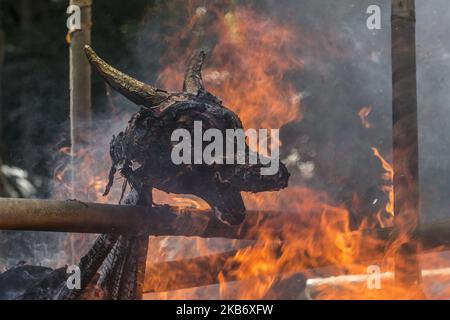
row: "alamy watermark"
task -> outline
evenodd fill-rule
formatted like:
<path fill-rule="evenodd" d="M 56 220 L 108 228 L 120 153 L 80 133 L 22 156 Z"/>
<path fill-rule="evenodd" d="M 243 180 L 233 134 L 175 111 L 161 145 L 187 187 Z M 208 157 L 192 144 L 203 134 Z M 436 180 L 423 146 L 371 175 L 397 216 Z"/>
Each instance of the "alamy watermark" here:
<path fill-rule="evenodd" d="M 265 129 L 249 129 L 245 131 L 242 129 L 226 129 L 224 135 L 223 131 L 216 129 L 208 129 L 203 131 L 202 121 L 194 121 L 194 136 L 192 137 L 191 132 L 185 129 L 178 129 L 174 130 L 171 137 L 171 141 L 175 144 L 172 150 L 171 157 L 172 162 L 176 165 L 205 164 L 209 165 L 218 164 L 232 165 L 237 164 L 243 165 L 248 164 L 253 165 L 262 164 L 261 175 L 274 175 L 278 173 L 279 169 L 279 129 L 270 129 L 270 148 L 268 143 L 269 130 Z M 248 140 L 248 146 L 250 150 L 246 156 L 246 140 Z M 204 142 L 209 143 L 203 148 Z"/>
<path fill-rule="evenodd" d="M 367 268 L 368 279 L 367 277 L 367 288 L 370 290 L 381 290 L 381 269 L 378 265 L 372 265 Z"/>
<path fill-rule="evenodd" d="M 71 16 L 69 16 L 66 23 L 67 27 L 70 32 L 73 32 L 77 30 L 81 30 L 81 9 L 79 6 L 75 5 L 71 5 L 67 7 L 66 13 Z"/>
<path fill-rule="evenodd" d="M 367 8 L 366 12 L 369 16 L 366 23 L 368 29 L 371 30 L 380 30 L 382 29 L 381 22 L 381 10 L 380 6 L 376 5 L 371 5 Z"/>
<path fill-rule="evenodd" d="M 66 283 L 66 285 L 69 290 L 80 290 L 81 288 L 81 271 L 78 265 L 73 265 L 67 267 L 66 273 L 71 275 L 67 278 Z"/>

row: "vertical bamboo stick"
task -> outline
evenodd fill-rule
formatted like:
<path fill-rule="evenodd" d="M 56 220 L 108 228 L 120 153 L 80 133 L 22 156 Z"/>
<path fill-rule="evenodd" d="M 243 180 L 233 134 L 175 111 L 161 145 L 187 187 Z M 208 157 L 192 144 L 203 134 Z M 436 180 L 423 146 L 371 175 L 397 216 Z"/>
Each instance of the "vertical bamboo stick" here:
<path fill-rule="evenodd" d="M 400 285 L 418 289 L 421 279 L 421 272 L 416 253 L 418 249 L 410 238 L 410 232 L 419 222 L 419 187 L 418 164 L 418 132 L 416 67 L 415 0 L 392 0 L 392 61 L 393 109 L 394 187 L 395 223 L 403 231 L 400 240 L 395 263 L 396 280 Z"/>
<path fill-rule="evenodd" d="M 75 5 L 81 7 L 81 30 L 77 30 L 71 33 L 70 50 L 70 106 L 72 157 L 73 158 L 88 140 L 89 129 L 91 120 L 91 67 L 84 54 L 84 45 L 91 45 L 91 12 L 92 0 L 70 0 L 70 5 Z M 75 189 L 77 178 L 75 173 L 72 169 L 72 180 L 73 186 Z"/>

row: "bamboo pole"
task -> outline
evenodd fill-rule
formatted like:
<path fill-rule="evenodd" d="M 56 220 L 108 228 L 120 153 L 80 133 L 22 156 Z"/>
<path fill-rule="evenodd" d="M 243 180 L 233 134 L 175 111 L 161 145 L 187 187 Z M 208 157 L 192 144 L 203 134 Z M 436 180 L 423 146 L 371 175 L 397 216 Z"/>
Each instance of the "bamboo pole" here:
<path fill-rule="evenodd" d="M 421 281 L 421 275 L 419 263 L 416 257 L 418 250 L 416 245 L 408 242 L 410 230 L 407 226 L 419 224 L 419 189 L 418 130 L 417 105 L 416 56 L 415 21 L 415 0 L 392 0 L 392 59 L 393 113 L 393 128 L 394 192 L 395 222 L 397 227 L 404 235 L 399 237 L 399 242 L 405 241 L 399 248 L 396 260 L 396 281 L 405 286 L 418 288 Z"/>
<path fill-rule="evenodd" d="M 92 0 L 70 0 L 70 5 L 74 5 L 80 7 L 81 11 L 81 29 L 70 31 L 70 114 L 72 157 L 72 168 L 74 167 L 74 157 L 88 140 L 89 131 L 91 120 L 91 67 L 84 53 L 84 45 L 91 45 L 91 39 L 92 11 L 91 13 Z M 73 189 L 76 190 L 76 183 L 77 179 L 75 170 L 72 169 L 72 178 Z M 75 193 L 73 196 L 78 197 Z"/>
<path fill-rule="evenodd" d="M 224 225 L 217 220 L 212 212 L 195 210 L 180 210 L 176 208 L 165 206 L 151 208 L 140 206 L 127 206 L 69 201 L 14 199 L 0 199 L 0 230 L 33 231 L 109 234 L 165 236 L 177 236 L 250 240 L 267 240 L 269 234 L 272 241 L 286 241 L 281 228 L 287 224 L 292 228 L 298 228 L 300 233 L 303 227 L 290 213 L 262 211 L 248 211 L 247 216 L 242 225 L 232 227 Z M 450 247 L 450 220 L 444 220 L 431 224 L 423 225 L 413 231 L 412 237 L 420 241 L 426 251 L 435 249 L 444 250 Z M 354 236 L 360 238 L 362 244 L 366 243 L 365 239 L 385 241 L 397 238 L 400 231 L 394 228 L 386 228 L 351 232 Z M 264 238 L 260 238 L 259 232 L 263 227 L 265 231 Z M 361 253 L 365 251 L 362 246 Z"/>
<path fill-rule="evenodd" d="M 145 208 L 137 208 L 125 206 L 94 204 L 91 203 L 87 204 L 77 201 L 61 201 L 39 200 L 13 199 L 0 199 L 0 230 L 33 231 L 63 232 L 84 233 L 120 233 L 129 234 L 143 230 L 140 220 L 147 211 Z"/>
<path fill-rule="evenodd" d="M 188 236 L 254 239 L 258 238 L 257 228 L 264 225 L 271 226 L 274 232 L 273 238 L 282 238 L 280 231 L 283 222 L 283 214 L 249 212 L 246 221 L 239 227 L 229 227 L 219 222 L 212 212 L 191 210 L 182 211 L 166 206 L 152 208 L 140 206 L 126 206 L 80 202 L 76 201 L 33 200 L 25 199 L 0 199 L 0 230 L 33 231 L 63 232 L 80 233 L 137 235 L 146 234 L 160 236 Z"/>

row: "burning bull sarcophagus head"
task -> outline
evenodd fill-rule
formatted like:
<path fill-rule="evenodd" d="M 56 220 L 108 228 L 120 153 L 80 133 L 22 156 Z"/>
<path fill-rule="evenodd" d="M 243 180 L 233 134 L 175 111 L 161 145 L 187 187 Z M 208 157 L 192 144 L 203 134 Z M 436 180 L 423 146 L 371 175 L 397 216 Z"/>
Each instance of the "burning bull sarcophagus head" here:
<path fill-rule="evenodd" d="M 205 56 L 203 52 L 196 53 L 188 63 L 182 92 L 170 92 L 153 87 L 124 74 L 103 61 L 90 47 L 85 47 L 85 52 L 92 66 L 112 88 L 142 108 L 132 117 L 125 131 L 112 138 L 110 152 L 112 164 L 105 195 L 109 193 L 113 185 L 115 173 L 119 172 L 124 178 L 123 195 L 128 184 L 131 188 L 124 202 L 129 205 L 153 206 L 151 191 L 155 188 L 169 193 L 194 195 L 206 201 L 217 218 L 224 226 L 241 224 L 245 218 L 245 208 L 241 191 L 252 192 L 275 191 L 288 187 L 289 174 L 285 166 L 279 161 L 277 147 L 262 155 L 257 152 L 268 148 L 267 130 L 262 130 L 263 134 L 254 130 L 244 133 L 242 123 L 237 115 L 225 107 L 219 99 L 204 89 L 201 72 Z M 90 250 L 80 261 L 81 288 L 74 290 L 67 287 L 65 269 L 55 270 L 42 270 L 37 273 L 33 282 L 26 282 L 10 296 L 16 299 L 76 299 L 80 298 L 127 299 L 141 299 L 148 245 L 148 238 L 146 234 L 134 236 L 112 234 L 99 236 Z M 20 267 L 9 270 L 8 274 L 12 279 L 21 278 L 30 271 Z M 276 145 L 278 136 L 272 134 L 271 145 Z"/>
<path fill-rule="evenodd" d="M 111 188 L 115 172 L 119 171 L 129 183 L 132 189 L 127 203 L 136 203 L 142 193 L 146 193 L 151 187 L 170 193 L 195 195 L 208 203 L 218 219 L 229 225 L 241 224 L 245 216 L 245 208 L 240 192 L 245 191 L 252 192 L 275 191 L 287 187 L 289 174 L 285 166 L 279 161 L 277 152 L 264 156 L 258 154 L 246 144 L 242 124 L 238 116 L 223 105 L 221 101 L 204 88 L 201 72 L 206 53 L 200 51 L 192 57 L 187 67 L 182 92 L 169 92 L 146 84 L 132 78 L 115 69 L 98 57 L 90 47 L 86 47 L 85 51 L 92 66 L 110 86 L 136 104 L 144 107 L 132 117 L 126 130 L 113 139 L 111 143 L 111 155 L 113 164 L 106 192 Z M 259 145 L 266 138 L 257 135 L 253 138 L 260 138 Z"/>
<path fill-rule="evenodd" d="M 130 120 L 126 130 L 113 138 L 110 150 L 112 165 L 105 194 L 108 194 L 113 184 L 115 174 L 118 170 L 125 179 L 123 191 L 128 183 L 132 187 L 124 203 L 152 206 L 151 189 L 155 188 L 169 193 L 194 195 L 206 201 L 213 211 L 215 216 L 226 225 L 237 225 L 243 222 L 245 215 L 245 208 L 240 191 L 256 192 L 280 190 L 288 186 L 289 174 L 285 166 L 279 162 L 278 153 L 273 149 L 270 156 L 262 156 L 258 154 L 245 143 L 242 123 L 237 115 L 225 107 L 219 99 L 204 89 L 201 72 L 205 56 L 205 52 L 199 52 L 192 57 L 187 67 L 182 92 L 169 92 L 149 85 L 132 78 L 117 70 L 98 57 L 90 47 L 85 47 L 87 58 L 93 67 L 111 87 L 142 108 Z M 99 281 L 106 297 L 114 299 L 131 299 L 140 298 L 148 241 L 147 236 L 133 238 L 122 236 L 118 238 L 104 235 L 98 239 L 93 252 L 88 260 L 95 261 L 110 250 L 104 250 L 105 247 L 112 248 L 107 257 L 103 267 L 102 277 Z M 64 293 L 59 297 L 66 298 L 74 297 L 72 293 Z M 214 140 L 212 146 L 206 143 Z M 97 264 L 89 261 L 90 266 Z M 241 144 L 235 142 L 240 138 Z M 273 145 L 279 141 L 271 141 Z"/>

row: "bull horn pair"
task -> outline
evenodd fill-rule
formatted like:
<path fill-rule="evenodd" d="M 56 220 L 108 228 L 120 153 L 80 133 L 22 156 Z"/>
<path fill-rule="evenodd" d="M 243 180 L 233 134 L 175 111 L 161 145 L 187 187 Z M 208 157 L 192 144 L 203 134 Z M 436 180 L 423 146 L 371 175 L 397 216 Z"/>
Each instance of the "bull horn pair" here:
<path fill-rule="evenodd" d="M 157 106 L 170 98 L 172 94 L 169 92 L 155 87 L 135 79 L 125 74 L 111 66 L 100 58 L 90 46 L 85 46 L 85 52 L 89 62 L 92 66 L 109 85 L 115 90 L 136 104 L 142 106 L 149 108 Z M 183 86 L 183 91 L 190 94 L 196 94 L 200 91 L 204 91 L 203 82 L 201 72 L 206 54 L 202 51 L 193 55 L 188 64 L 185 75 Z"/>

